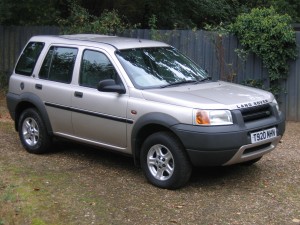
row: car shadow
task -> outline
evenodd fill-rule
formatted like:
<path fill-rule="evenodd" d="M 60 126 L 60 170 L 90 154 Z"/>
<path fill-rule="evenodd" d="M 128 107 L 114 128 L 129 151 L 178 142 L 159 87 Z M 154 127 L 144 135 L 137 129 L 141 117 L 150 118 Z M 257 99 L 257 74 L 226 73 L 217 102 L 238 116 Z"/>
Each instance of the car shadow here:
<path fill-rule="evenodd" d="M 253 187 L 259 183 L 262 172 L 260 165 L 256 164 L 249 166 L 239 164 L 235 165 L 228 166 L 210 167 L 201 167 L 193 168 L 193 170 L 189 184 L 193 187 L 211 188 L 213 186 L 216 188 L 224 187 L 228 186 L 233 187 L 246 187 L 247 189 Z"/>
<path fill-rule="evenodd" d="M 54 143 L 52 150 L 47 155 L 58 155 L 79 161 L 87 167 L 90 165 L 97 167 L 102 166 L 109 170 L 109 169 L 116 170 L 124 176 L 127 174 L 131 177 L 137 177 L 141 176 L 141 179 L 144 179 L 141 168 L 135 166 L 133 158 L 128 155 L 121 154 L 102 148 L 98 148 L 65 140 L 59 140 Z M 189 181 L 185 187 L 202 188 L 219 187 L 228 185 L 233 186 L 236 182 L 247 183 L 251 180 L 260 179 L 256 177 L 261 173 L 260 167 L 256 165 L 249 166 L 239 165 L 231 165 L 233 166 L 217 167 L 194 167 Z M 250 183 L 246 185 L 252 185 Z"/>
<path fill-rule="evenodd" d="M 59 155 L 71 158 L 71 159 L 83 161 L 87 165 L 97 165 L 97 164 L 109 167 L 113 167 L 118 168 L 124 170 L 132 171 L 135 167 L 134 165 L 133 158 L 128 155 L 111 151 L 109 149 L 93 147 L 93 146 L 83 144 L 66 140 L 55 140 L 52 148 L 48 155 L 55 155 L 59 154 Z"/>

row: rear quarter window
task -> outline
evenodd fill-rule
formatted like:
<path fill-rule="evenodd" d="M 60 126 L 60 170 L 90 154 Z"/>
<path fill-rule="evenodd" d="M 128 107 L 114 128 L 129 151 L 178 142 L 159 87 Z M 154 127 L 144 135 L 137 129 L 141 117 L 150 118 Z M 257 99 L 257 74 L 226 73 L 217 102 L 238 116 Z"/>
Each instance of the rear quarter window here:
<path fill-rule="evenodd" d="M 32 75 L 33 71 L 39 56 L 44 47 L 44 43 L 42 42 L 29 42 L 22 53 L 16 66 L 15 73 L 24 75 L 28 76 Z"/>

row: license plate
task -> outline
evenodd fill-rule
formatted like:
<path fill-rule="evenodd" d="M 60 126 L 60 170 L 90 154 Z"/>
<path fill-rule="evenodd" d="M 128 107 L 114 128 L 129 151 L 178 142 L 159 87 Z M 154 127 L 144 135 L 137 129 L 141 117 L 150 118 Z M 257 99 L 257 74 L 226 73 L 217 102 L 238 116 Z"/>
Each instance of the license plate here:
<path fill-rule="evenodd" d="M 268 129 L 256 132 L 251 133 L 251 143 L 256 143 L 261 141 L 270 139 L 277 136 L 276 132 L 276 128 L 271 128 L 269 129 Z"/>

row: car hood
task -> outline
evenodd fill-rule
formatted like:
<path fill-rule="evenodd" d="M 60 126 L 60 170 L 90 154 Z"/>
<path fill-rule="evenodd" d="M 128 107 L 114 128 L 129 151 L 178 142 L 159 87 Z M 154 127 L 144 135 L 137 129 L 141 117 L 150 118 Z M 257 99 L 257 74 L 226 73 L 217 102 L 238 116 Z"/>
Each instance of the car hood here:
<path fill-rule="evenodd" d="M 186 107 L 198 108 L 207 109 L 234 109 L 250 107 L 267 103 L 268 102 L 272 102 L 274 98 L 272 94 L 268 92 L 258 89 L 230 83 L 226 82 L 219 81 L 217 82 L 211 82 L 196 84 L 183 85 L 174 87 L 170 87 L 159 89 L 143 90 L 142 92 L 143 96 L 146 100 L 175 105 Z"/>

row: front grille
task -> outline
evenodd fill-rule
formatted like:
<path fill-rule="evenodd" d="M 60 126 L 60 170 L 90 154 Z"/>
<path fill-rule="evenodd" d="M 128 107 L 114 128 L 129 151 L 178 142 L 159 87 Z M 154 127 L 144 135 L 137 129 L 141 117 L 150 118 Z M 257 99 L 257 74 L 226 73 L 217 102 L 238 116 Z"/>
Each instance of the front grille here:
<path fill-rule="evenodd" d="M 244 120 L 244 122 L 247 122 L 252 121 L 269 117 L 272 115 L 272 111 L 270 105 L 268 104 L 263 105 L 249 108 L 245 108 L 240 110 Z"/>

